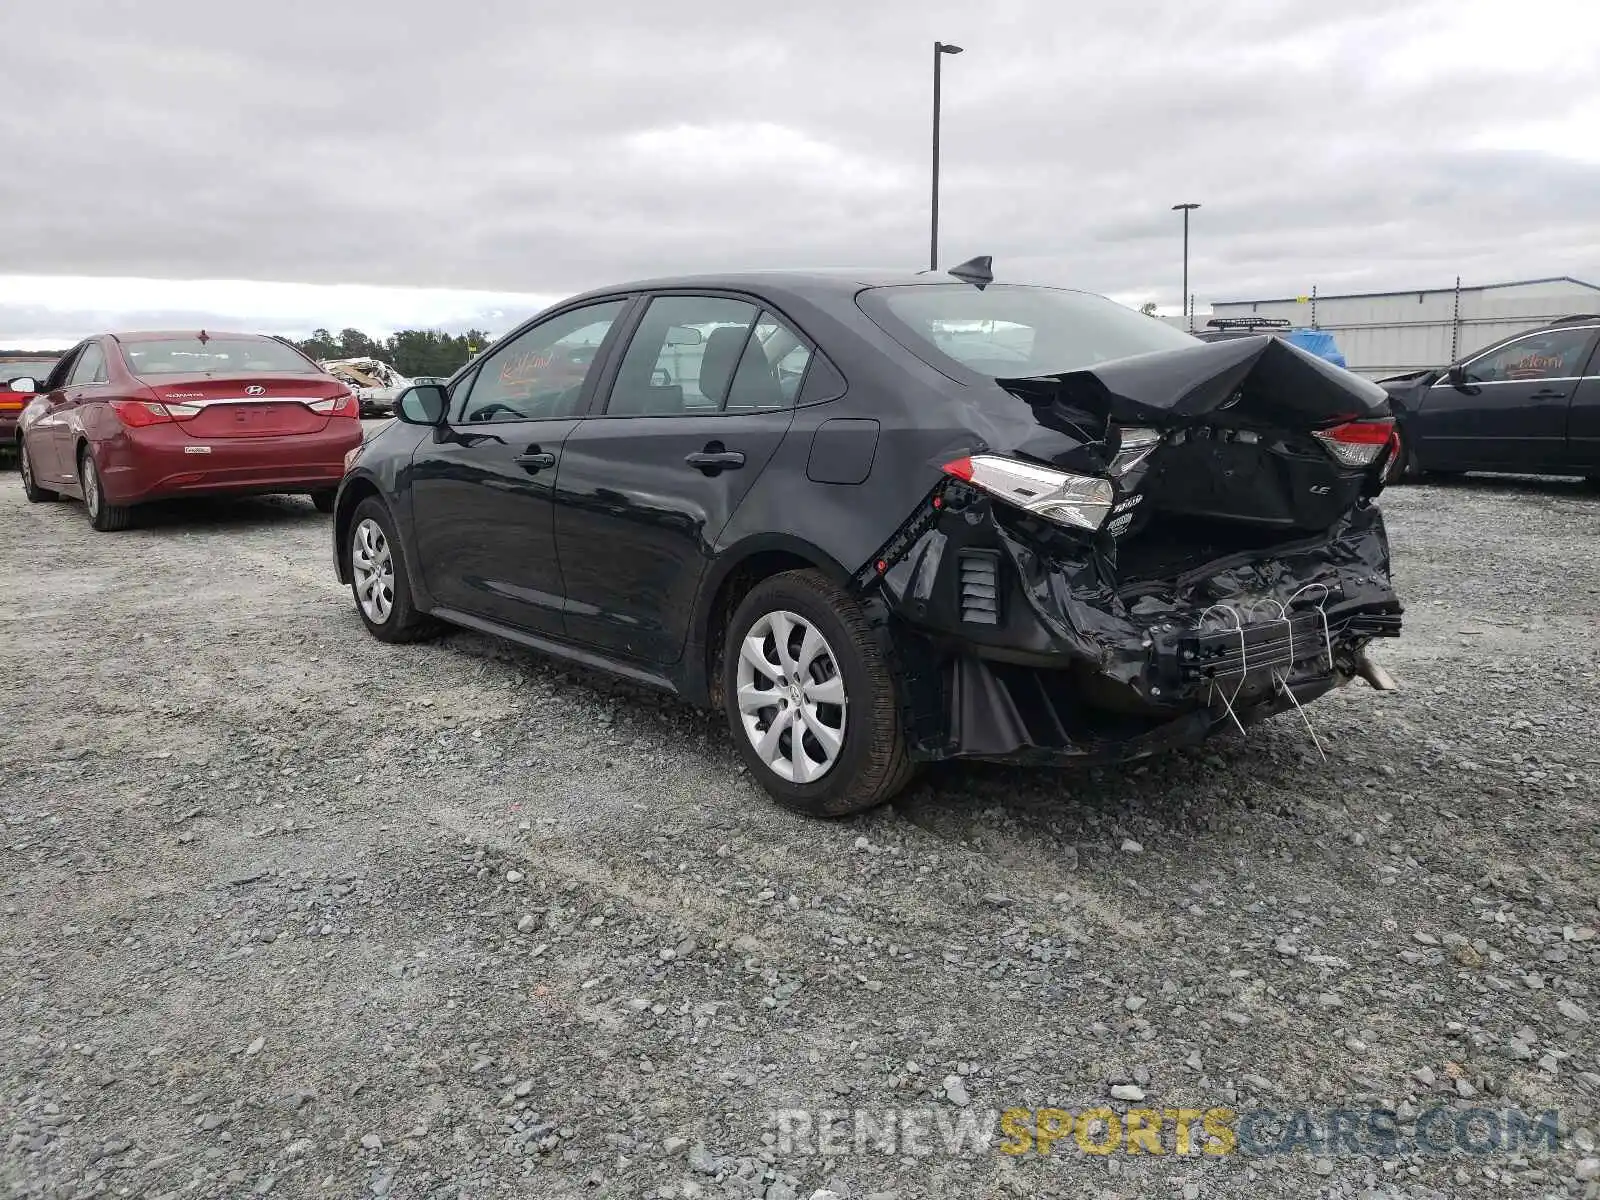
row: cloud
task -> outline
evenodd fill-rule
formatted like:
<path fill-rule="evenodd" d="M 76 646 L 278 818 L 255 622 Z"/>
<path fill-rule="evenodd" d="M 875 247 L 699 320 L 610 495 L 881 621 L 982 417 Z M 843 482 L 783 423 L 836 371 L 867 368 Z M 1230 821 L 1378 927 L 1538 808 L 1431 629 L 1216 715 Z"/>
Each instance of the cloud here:
<path fill-rule="evenodd" d="M 263 290 L 245 305 L 260 324 L 347 300 L 354 322 L 425 323 L 441 290 L 542 297 L 673 271 L 780 265 L 925 265 L 930 74 L 935 37 L 966 47 L 945 63 L 941 238 L 946 261 L 991 252 L 1000 273 L 1177 304 L 1181 274 L 1178 200 L 1194 200 L 1190 277 L 1199 299 L 1446 284 L 1561 274 L 1600 278 L 1600 154 L 1593 133 L 1600 96 L 1600 23 L 1583 3 L 1536 0 L 1351 0 L 1319 8 L 1287 0 L 1239 0 L 1224 6 L 1130 0 L 1092 14 L 1048 0 L 813 2 L 755 9 L 731 0 L 555 6 L 484 0 L 469 6 L 371 0 L 250 8 L 187 0 L 148 0 L 111 25 L 95 0 L 12 0 L 7 27 L 30 51 L 9 64 L 0 128 L 11 169 L 0 177 L 0 268 L 20 275 L 365 284 L 387 296 Z M 84 284 L 63 309 L 8 289 L 0 301 L 0 339 L 29 321 L 80 334 L 88 317 L 218 311 L 217 286 L 193 282 L 163 305 L 120 309 L 116 287 Z"/>
<path fill-rule="evenodd" d="M 499 333 L 545 308 L 560 296 L 439 289 L 417 289 L 226 280 L 179 281 L 130 278 L 43 277 L 0 277 L 0 347 L 66 347 L 92 331 L 146 329 L 200 329 L 260 332 L 303 338 L 319 327 L 336 332 L 351 326 L 378 338 L 401 328 L 435 328 L 458 333 L 473 328 Z"/>

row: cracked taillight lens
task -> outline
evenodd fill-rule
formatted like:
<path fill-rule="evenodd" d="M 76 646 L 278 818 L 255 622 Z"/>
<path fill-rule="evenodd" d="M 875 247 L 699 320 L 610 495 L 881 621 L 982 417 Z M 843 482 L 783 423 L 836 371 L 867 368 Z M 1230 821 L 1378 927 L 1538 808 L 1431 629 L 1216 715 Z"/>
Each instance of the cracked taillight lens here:
<path fill-rule="evenodd" d="M 1364 467 L 1372 464 L 1390 442 L 1394 433 L 1394 423 L 1391 417 L 1376 420 L 1347 422 L 1328 429 L 1314 431 L 1314 435 L 1343 466 Z"/>
<path fill-rule="evenodd" d="M 1066 526 L 1095 531 L 1103 524 L 1114 502 L 1114 490 L 1108 480 L 1082 476 L 996 455 L 975 455 L 954 460 L 944 465 L 943 470 L 996 497 L 1038 516 Z"/>

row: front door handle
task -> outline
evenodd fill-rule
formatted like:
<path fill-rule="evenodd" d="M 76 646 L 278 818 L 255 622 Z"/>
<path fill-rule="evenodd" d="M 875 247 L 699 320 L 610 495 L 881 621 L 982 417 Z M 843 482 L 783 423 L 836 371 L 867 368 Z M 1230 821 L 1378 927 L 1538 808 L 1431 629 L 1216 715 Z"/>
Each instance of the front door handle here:
<path fill-rule="evenodd" d="M 1564 398 L 1568 395 L 1567 391 L 1549 388 L 1545 388 L 1532 393 L 1531 399 L 1555 399 Z"/>
<path fill-rule="evenodd" d="M 554 453 L 541 451 L 536 447 L 530 447 L 527 452 L 516 455 L 513 461 L 531 472 L 552 467 L 556 465 L 556 457 Z"/>
<path fill-rule="evenodd" d="M 745 460 L 744 454 L 736 450 L 726 450 L 722 443 L 714 441 L 707 444 L 702 451 L 688 454 L 685 458 L 686 463 L 708 475 L 714 475 L 723 470 L 743 467 Z"/>

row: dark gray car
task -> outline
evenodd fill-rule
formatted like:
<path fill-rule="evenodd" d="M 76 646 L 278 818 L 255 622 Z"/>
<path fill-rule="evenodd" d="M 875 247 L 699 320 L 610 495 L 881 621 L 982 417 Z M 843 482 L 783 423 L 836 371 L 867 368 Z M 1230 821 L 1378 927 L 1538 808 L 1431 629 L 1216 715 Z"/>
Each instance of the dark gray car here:
<path fill-rule="evenodd" d="M 982 262 L 954 276 L 772 273 L 663 279 L 603 289 L 565 301 L 511 333 L 442 386 L 412 387 L 350 466 L 336 502 L 336 568 L 375 638 L 402 643 L 450 624 L 492 633 L 722 709 L 751 773 L 782 803 L 816 815 L 853 812 L 893 796 L 920 763 L 960 756 L 1009 761 L 1119 760 L 1143 755 L 1302 704 L 1357 675 L 1382 682 L 1364 647 L 1400 629 L 1382 517 L 1375 503 L 1392 432 L 1383 390 L 1271 336 L 1206 344 L 1096 295 L 989 281 Z"/>

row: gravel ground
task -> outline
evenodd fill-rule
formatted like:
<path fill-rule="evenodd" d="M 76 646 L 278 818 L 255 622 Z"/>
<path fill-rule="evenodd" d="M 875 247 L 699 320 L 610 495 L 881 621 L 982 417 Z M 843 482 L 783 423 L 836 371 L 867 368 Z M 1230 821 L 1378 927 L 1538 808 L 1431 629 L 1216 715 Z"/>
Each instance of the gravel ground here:
<path fill-rule="evenodd" d="M 0 478 L 1 594 L 10 620 L 0 718 L 0 1182 L 13 1196 L 794 1197 L 1534 1197 L 1594 1194 L 1600 1097 L 1598 961 L 1600 497 L 1559 482 L 1486 481 L 1393 490 L 1385 497 L 1409 628 L 1375 655 L 1402 683 L 1395 694 L 1353 685 L 1310 709 L 1327 762 L 1294 717 L 1136 768 L 1058 774 L 963 766 L 936 772 L 897 804 L 848 823 L 812 823 L 780 811 L 743 775 L 719 720 L 468 633 L 397 649 L 368 639 L 329 566 L 328 522 L 300 498 L 172 507 L 123 535 L 93 534 L 78 504 L 27 506 L 13 475 Z M 1558 1148 L 1484 1154 L 1363 1153 L 1290 1136 L 1288 1153 L 1246 1156 L 1166 1153 L 1090 1155 L 1066 1137 L 1048 1155 L 941 1149 L 939 1130 L 994 1109 L 1396 1109 L 1402 1132 L 1433 1105 L 1561 1112 Z M 780 1109 L 921 1113 L 936 1133 L 891 1149 L 776 1136 Z"/>

